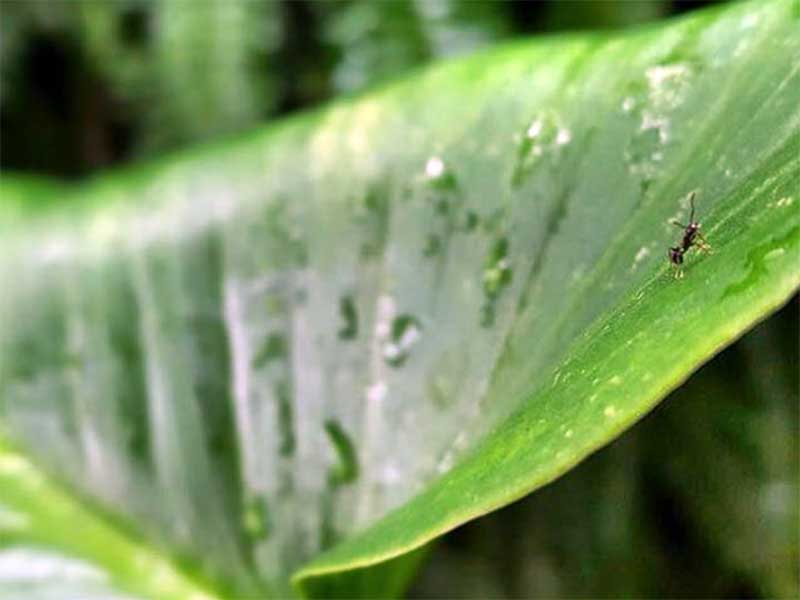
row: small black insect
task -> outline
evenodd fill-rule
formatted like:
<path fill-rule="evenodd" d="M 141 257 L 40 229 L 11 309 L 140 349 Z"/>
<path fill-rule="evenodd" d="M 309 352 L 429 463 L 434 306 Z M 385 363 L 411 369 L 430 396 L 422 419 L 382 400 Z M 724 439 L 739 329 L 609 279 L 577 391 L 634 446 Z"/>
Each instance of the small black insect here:
<path fill-rule="evenodd" d="M 675 268 L 675 277 L 680 279 L 683 275 L 682 266 L 685 253 L 694 246 L 705 252 L 710 252 L 711 248 L 700 232 L 701 224 L 694 220 L 695 212 L 694 202 L 695 192 L 692 192 L 689 197 L 691 208 L 689 223 L 685 225 L 675 221 L 671 221 L 671 223 L 684 229 L 684 233 L 680 245 L 670 248 L 668 252 L 668 256 L 671 263 Z"/>

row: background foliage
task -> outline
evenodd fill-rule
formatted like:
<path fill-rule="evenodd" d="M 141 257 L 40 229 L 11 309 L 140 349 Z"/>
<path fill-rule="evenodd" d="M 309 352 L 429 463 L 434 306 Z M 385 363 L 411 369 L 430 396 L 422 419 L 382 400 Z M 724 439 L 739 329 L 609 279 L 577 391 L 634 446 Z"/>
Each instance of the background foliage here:
<path fill-rule="evenodd" d="M 466 52 L 514 35 L 578 28 L 618 27 L 675 14 L 698 5 L 678 2 L 513 3 L 393 2 L 346 1 L 340 2 L 208 3 L 188 12 L 172 1 L 5 3 L 0 28 L 1 168 L 78 178 L 109 166 L 248 129 L 251 125 L 384 82 L 429 60 Z M 798 424 L 797 300 L 708 365 L 642 424 L 558 482 L 527 499 L 466 526 L 443 540 L 412 589 L 412 596 L 599 596 L 634 595 L 730 597 L 791 595 L 797 591 Z M 521 527 L 531 533 L 523 538 L 514 535 Z"/>
<path fill-rule="evenodd" d="M 542 1 L 478 2 L 451 0 L 296 0 L 265 2 L 198 2 L 190 12 L 182 1 L 142 0 L 49 2 L 45 0 L 5 1 L 0 26 L 0 99 L 2 103 L 2 167 L 76 177 L 110 165 L 238 131 L 343 94 L 351 94 L 390 79 L 434 59 L 463 54 L 513 36 L 568 30 L 623 27 L 699 8 L 708 2 L 604 0 L 589 2 Z"/>

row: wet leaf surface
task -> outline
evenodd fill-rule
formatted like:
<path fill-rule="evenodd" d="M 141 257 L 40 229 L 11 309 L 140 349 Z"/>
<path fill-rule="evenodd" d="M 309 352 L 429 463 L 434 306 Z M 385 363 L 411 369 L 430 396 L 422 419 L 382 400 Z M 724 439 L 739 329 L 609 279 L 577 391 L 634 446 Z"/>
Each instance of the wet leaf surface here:
<path fill-rule="evenodd" d="M 798 200 L 800 103 L 800 25 L 790 1 L 734 5 L 625 35 L 563 37 L 499 47 L 489 53 L 436 66 L 400 83 L 234 141 L 104 177 L 68 192 L 77 198 L 66 211 L 26 203 L 26 183 L 2 182 L 0 277 L 9 282 L 0 305 L 0 412 L 7 434 L 50 473 L 137 525 L 149 537 L 240 594 L 289 594 L 289 575 L 298 593 L 348 596 L 399 593 L 430 539 L 523 496 L 565 472 L 639 419 L 698 366 L 787 299 L 800 282 Z M 669 221 L 686 219 L 692 191 L 712 254 L 688 251 L 682 280 L 674 278 L 665 255 L 682 235 Z"/>

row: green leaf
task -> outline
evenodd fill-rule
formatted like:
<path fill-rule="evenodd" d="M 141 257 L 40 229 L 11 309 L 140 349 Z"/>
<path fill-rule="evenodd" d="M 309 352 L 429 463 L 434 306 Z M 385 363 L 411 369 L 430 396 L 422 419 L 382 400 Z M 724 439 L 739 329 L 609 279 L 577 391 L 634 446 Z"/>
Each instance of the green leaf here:
<path fill-rule="evenodd" d="M 487 54 L 439 65 L 403 82 L 232 142 L 103 178 L 76 189 L 77 207 L 42 210 L 17 202 L 14 216 L 0 216 L 0 278 L 12 282 L 0 305 L 0 415 L 16 441 L 61 478 L 140 526 L 145 535 L 194 560 L 205 575 L 229 583 L 237 593 L 287 594 L 289 573 L 298 593 L 331 596 L 399 594 L 431 539 L 552 481 L 635 422 L 703 362 L 785 301 L 800 283 L 797 181 L 800 174 L 800 13 L 795 2 L 781 0 L 728 6 L 629 34 L 568 36 L 500 47 Z M 713 253 L 688 252 L 684 279 L 675 279 L 665 256 L 682 235 L 669 221 L 687 219 L 691 192 Z M 16 193 L 7 181 L 0 193 Z"/>
<path fill-rule="evenodd" d="M 122 530 L 114 527 L 53 484 L 26 458 L 4 440 L 0 438 L 0 542 L 0 593 L 5 597 L 32 597 L 131 598 L 127 594 L 153 598 L 209 600 L 213 598 L 200 582 L 191 580 L 166 559 Z"/>
<path fill-rule="evenodd" d="M 705 365 L 636 426 L 552 484 L 518 502 L 468 524 L 436 545 L 431 557 L 409 593 L 412 598 L 449 598 L 710 597 L 742 596 L 795 597 L 800 586 L 798 563 L 798 451 L 800 416 L 797 333 L 800 304 L 797 295 L 788 305 Z"/>

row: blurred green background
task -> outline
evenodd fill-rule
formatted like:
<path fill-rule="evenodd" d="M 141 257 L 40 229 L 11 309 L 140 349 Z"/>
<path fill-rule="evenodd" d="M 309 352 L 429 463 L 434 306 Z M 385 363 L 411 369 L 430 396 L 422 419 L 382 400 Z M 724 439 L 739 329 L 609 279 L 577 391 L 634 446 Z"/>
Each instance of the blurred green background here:
<path fill-rule="evenodd" d="M 624 27 L 699 8 L 704 2 L 613 0 L 577 2 L 551 1 L 486 2 L 446 0 L 293 0 L 289 1 L 89 0 L 53 1 L 3 0 L 0 24 L 0 88 L 2 145 L 0 167 L 75 178 L 108 166 L 230 134 L 342 95 L 357 93 L 433 60 L 466 53 L 517 36 L 574 30 Z"/>
<path fill-rule="evenodd" d="M 0 169 L 76 180 L 107 168 L 230 135 L 342 95 L 358 93 L 434 60 L 469 52 L 512 37 L 570 30 L 628 27 L 692 10 L 708 3 L 673 1 L 524 2 L 388 1 L 364 0 L 251 2 L 139 0 L 51 2 L 4 0 L 0 6 Z M 439 542 L 410 592 L 410 597 L 797 597 L 799 560 L 798 435 L 798 318 L 798 298 L 707 365 L 638 426 L 554 484 L 513 505 L 459 529 Z"/>

